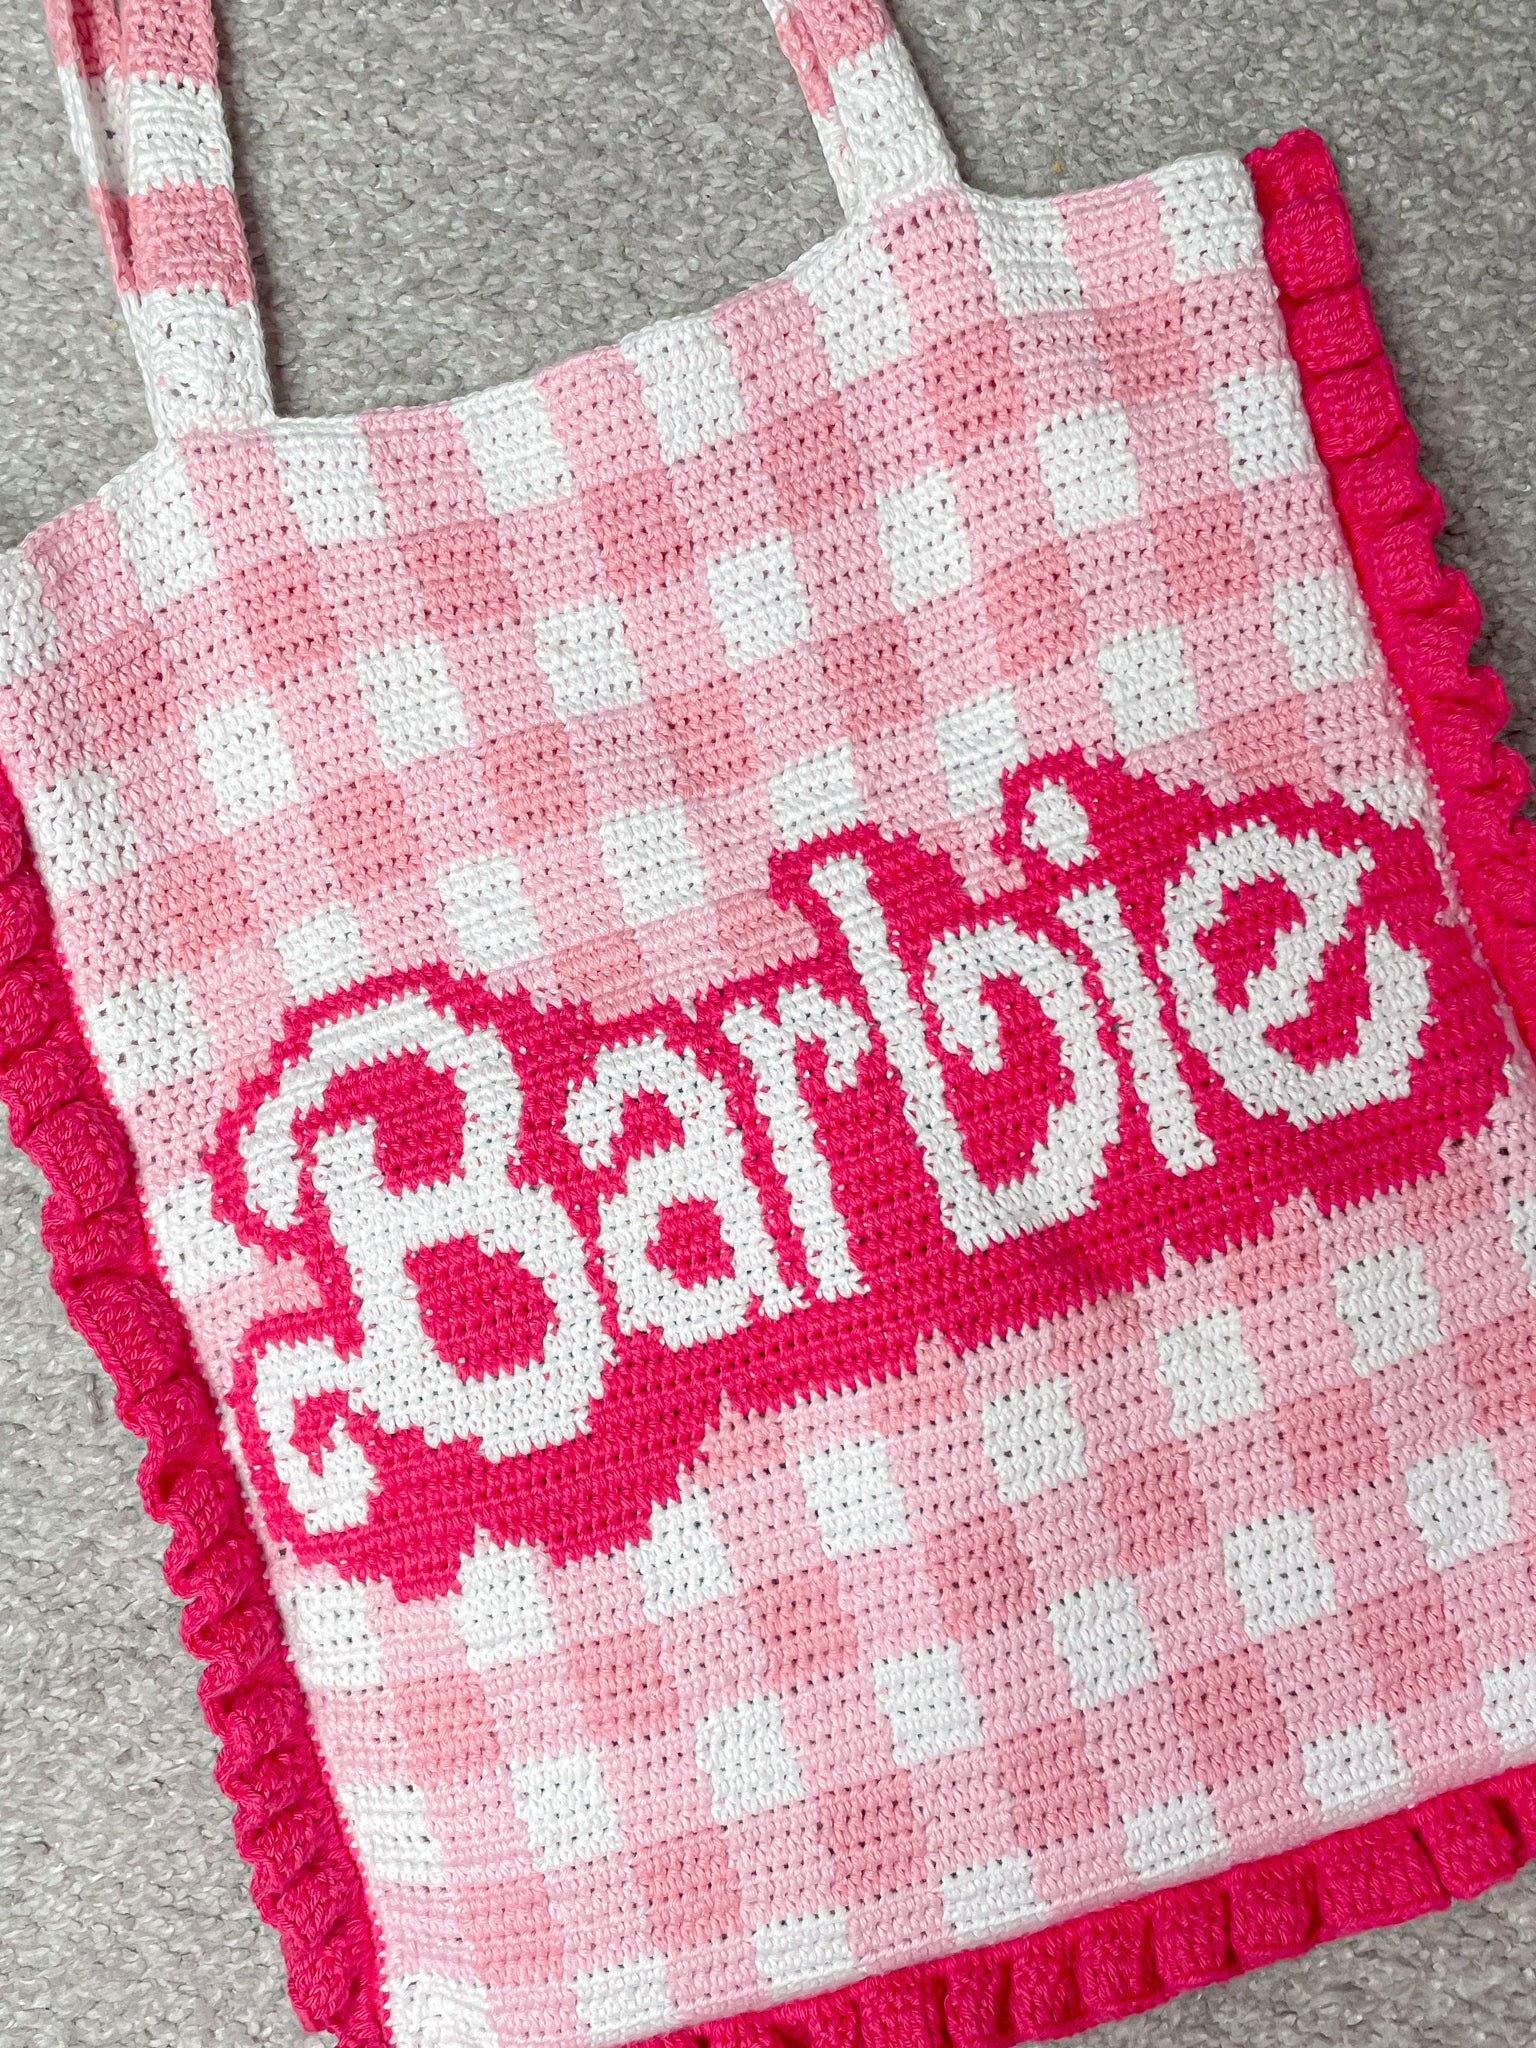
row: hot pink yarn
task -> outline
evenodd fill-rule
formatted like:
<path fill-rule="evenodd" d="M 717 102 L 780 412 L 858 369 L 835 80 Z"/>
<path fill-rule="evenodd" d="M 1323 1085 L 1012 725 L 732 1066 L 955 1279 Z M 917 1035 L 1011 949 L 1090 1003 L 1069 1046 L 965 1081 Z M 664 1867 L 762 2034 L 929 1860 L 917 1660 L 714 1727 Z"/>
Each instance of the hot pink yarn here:
<path fill-rule="evenodd" d="M 179 1593 L 258 1905 L 282 1930 L 296 2007 L 352 2048 L 628 2042 L 989 2044 L 1053 2036 L 1506 1877 L 1529 1853 L 1536 1730 L 1531 1344 L 1536 1325 L 1536 1104 L 1527 1054 L 1531 869 L 1497 680 L 1465 667 L 1477 610 L 1432 554 L 1437 515 L 1370 318 L 1333 172 L 1316 137 L 1185 163 L 1109 191 L 1034 203 L 966 188 L 889 20 L 873 0 L 774 7 L 850 220 L 786 275 L 727 304 L 456 405 L 306 424 L 273 419 L 202 6 L 53 9 L 66 97 L 160 436 L 152 455 L 0 560 L 0 752 L 9 773 L 0 1076 L 14 1131 L 53 1182 L 44 1228 L 64 1302 L 114 1377 Z"/>

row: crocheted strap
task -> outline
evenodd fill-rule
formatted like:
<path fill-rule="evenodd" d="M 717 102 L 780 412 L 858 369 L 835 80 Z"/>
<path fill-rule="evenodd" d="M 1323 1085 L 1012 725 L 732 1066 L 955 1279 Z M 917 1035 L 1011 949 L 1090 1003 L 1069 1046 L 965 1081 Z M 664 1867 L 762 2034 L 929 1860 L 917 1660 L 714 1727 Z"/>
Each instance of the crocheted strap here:
<path fill-rule="evenodd" d="M 869 213 L 895 193 L 912 185 L 959 182 L 955 159 L 898 31 L 880 0 L 765 0 L 779 41 L 799 79 L 828 162 L 840 201 L 850 220 Z"/>
<path fill-rule="evenodd" d="M 44 0 L 74 144 L 102 233 L 129 335 L 142 370 L 153 424 L 162 439 L 192 429 L 258 424 L 272 417 L 271 392 L 245 237 L 233 189 L 231 156 L 217 76 L 217 54 L 209 0 L 122 0 L 120 13 L 111 0 Z M 853 219 L 912 184 L 955 182 L 955 160 L 898 33 L 879 0 L 765 0 L 779 39 L 799 78 L 844 208 Z"/>
<path fill-rule="evenodd" d="M 256 424 L 271 418 L 272 402 L 245 238 L 233 190 L 231 157 L 216 73 L 216 50 L 209 0 L 124 0 L 120 15 L 109 0 L 44 0 L 74 144 L 98 219 L 131 342 L 143 373 L 151 418 L 161 438 L 191 429 Z"/>

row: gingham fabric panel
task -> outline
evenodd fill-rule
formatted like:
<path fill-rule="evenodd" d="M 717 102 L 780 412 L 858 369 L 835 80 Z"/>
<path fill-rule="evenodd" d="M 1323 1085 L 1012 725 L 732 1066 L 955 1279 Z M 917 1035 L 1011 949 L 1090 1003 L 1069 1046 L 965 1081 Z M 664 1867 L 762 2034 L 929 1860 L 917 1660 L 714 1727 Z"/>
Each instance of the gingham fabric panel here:
<path fill-rule="evenodd" d="M 1014 203 L 963 188 L 883 14 L 829 5 L 778 20 L 837 170 L 851 224 L 775 283 L 460 404 L 334 421 L 191 426 L 3 562 L 1 733 L 90 1043 L 132 1138 L 151 1233 L 245 1476 L 322 1752 L 368 1889 L 397 2048 L 625 2043 L 982 1942 L 1279 1848 L 1536 1754 L 1529 1353 L 1536 1324 L 1536 1126 L 1531 1069 L 1464 934 L 1432 796 L 1375 644 L 1308 427 L 1242 167 L 1212 156 L 1100 193 Z M 1051 1261 L 971 1283 L 901 1267 L 900 1223 L 931 1179 L 957 1260 L 1060 1229 Z M 549 1098 L 550 1184 L 516 1163 Z M 1041 947 L 1047 901 L 1077 936 Z"/>
<path fill-rule="evenodd" d="M 1527 1269 L 1506 1250 L 1491 1320 L 1463 1328 L 1448 1300 L 1483 1282 L 1486 1248 L 1507 1241 L 1507 1130 L 1457 1155 L 1452 1179 L 1324 1223 L 1301 1204 L 1262 1246 L 1174 1274 L 1142 1295 L 959 1358 L 935 1345 L 908 1376 L 752 1420 L 730 1415 L 640 1546 L 558 1567 L 534 1550 L 481 1543 L 451 1597 L 401 1603 L 388 1587 L 284 1574 L 279 1583 L 297 1660 L 386 1932 L 395 2014 L 453 2012 L 457 2040 L 623 2041 L 1019 1931 L 1141 1889 L 1278 1849 L 1529 1755 L 1536 1722 L 1536 1618 L 1529 1586 L 1532 1433 L 1519 1392 L 1533 1320 Z"/>
<path fill-rule="evenodd" d="M 271 419 L 271 395 L 244 231 L 233 190 L 233 170 L 218 80 L 212 21 L 206 9 L 142 0 L 44 0 L 70 131 L 105 245 L 128 334 L 143 372 L 147 402 L 156 434 L 169 435 L 194 426 L 228 426 Z"/>

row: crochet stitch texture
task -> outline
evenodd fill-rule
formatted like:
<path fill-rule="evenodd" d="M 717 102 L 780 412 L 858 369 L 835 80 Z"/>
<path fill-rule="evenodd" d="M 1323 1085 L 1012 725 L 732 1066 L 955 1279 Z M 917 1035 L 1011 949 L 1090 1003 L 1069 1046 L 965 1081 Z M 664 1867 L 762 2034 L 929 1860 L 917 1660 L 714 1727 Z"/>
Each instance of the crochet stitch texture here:
<path fill-rule="evenodd" d="M 1428 547 L 1434 519 L 1364 305 L 1332 176 L 1308 137 L 1254 159 L 1258 191 L 1229 157 L 1046 203 L 966 189 L 884 13 L 826 0 L 778 15 L 851 221 L 778 282 L 459 405 L 309 424 L 272 419 L 203 14 L 169 7 L 53 15 L 67 98 L 162 435 L 155 453 L 3 560 L 1 743 L 42 884 L 15 843 L 5 990 L 12 1126 L 66 1190 L 45 1223 L 69 1303 L 150 1441 L 145 1499 L 178 1527 L 170 1558 L 265 1906 L 284 1928 L 300 2010 L 358 2044 L 618 2043 L 664 2032 L 968 2043 L 1045 2036 L 1504 1873 L 1524 1852 L 1528 1774 L 1337 1835 L 1536 1753 L 1536 1603 L 1528 1573 L 1536 1164 L 1529 1057 L 1499 1006 L 1528 1015 L 1517 787 L 1490 749 L 1498 693 L 1464 672 L 1475 617 Z M 787 2017 L 715 2021 L 848 1984 Z"/>

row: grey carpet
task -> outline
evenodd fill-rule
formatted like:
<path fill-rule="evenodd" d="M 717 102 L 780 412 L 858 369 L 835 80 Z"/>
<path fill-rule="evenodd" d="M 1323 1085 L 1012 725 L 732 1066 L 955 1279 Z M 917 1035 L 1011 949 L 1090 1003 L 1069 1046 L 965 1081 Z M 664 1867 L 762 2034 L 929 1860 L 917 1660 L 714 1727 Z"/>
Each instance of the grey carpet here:
<path fill-rule="evenodd" d="M 377 9 L 228 0 L 222 14 L 235 141 L 284 409 L 309 414 L 453 397 L 657 317 L 700 307 L 776 269 L 835 224 L 831 192 L 793 84 L 754 0 L 532 0 L 515 8 L 393 0 Z M 1536 115 L 1532 1 L 1271 0 L 908 0 L 901 15 L 973 180 L 1001 191 L 1038 193 L 1100 183 L 1211 145 L 1246 147 L 1304 121 L 1324 132 L 1341 160 L 1383 326 L 1451 519 L 1443 551 L 1473 577 L 1488 610 L 1487 653 L 1508 676 L 1523 733 L 1536 731 Z M 275 1944 L 250 1909 L 158 1560 L 160 1541 L 136 1503 L 133 1446 L 114 1420 L 99 1371 L 58 1314 L 35 1243 L 39 1183 L 24 1161 L 1 1154 L 0 1177 L 0 2039 L 30 2048 L 297 2048 Z M 0 365 L 0 545 L 92 490 L 145 447 L 146 425 L 71 158 L 34 0 L 0 0 Z M 1524 2048 L 1536 2033 L 1536 1873 L 1446 1917 L 1342 1944 L 1095 2035 L 1104 2048 L 1388 2048 Z"/>

